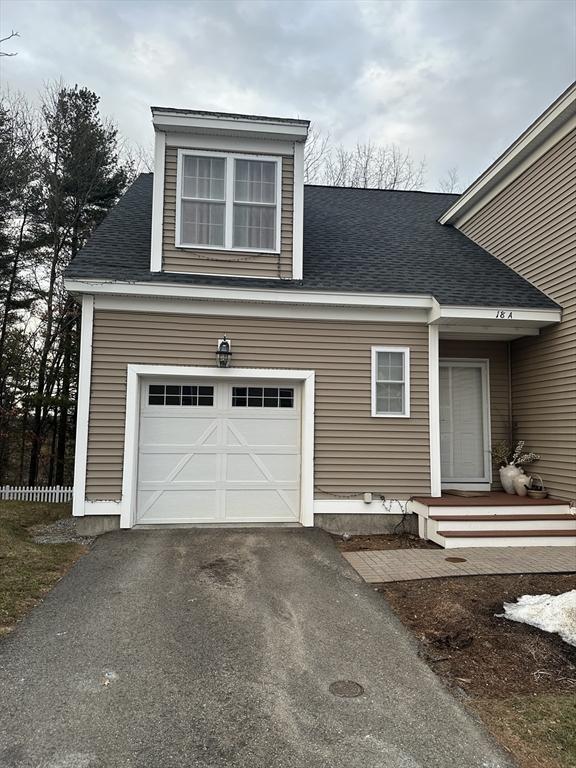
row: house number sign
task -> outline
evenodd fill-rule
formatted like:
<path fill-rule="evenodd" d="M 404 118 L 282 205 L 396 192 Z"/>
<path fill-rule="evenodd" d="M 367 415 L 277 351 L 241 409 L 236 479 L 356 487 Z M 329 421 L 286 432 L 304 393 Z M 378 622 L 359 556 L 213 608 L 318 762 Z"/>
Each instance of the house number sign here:
<path fill-rule="evenodd" d="M 512 311 L 499 309 L 496 313 L 496 319 L 513 319 L 513 315 Z"/>

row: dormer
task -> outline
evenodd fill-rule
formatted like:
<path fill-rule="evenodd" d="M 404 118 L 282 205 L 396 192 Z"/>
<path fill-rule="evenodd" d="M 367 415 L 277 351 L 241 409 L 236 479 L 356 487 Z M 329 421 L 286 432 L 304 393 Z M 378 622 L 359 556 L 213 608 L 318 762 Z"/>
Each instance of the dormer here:
<path fill-rule="evenodd" d="M 155 272 L 277 279 L 302 279 L 303 231 L 304 148 L 310 121 L 157 107 L 152 107 L 155 142 L 151 262 L 151 271 Z"/>

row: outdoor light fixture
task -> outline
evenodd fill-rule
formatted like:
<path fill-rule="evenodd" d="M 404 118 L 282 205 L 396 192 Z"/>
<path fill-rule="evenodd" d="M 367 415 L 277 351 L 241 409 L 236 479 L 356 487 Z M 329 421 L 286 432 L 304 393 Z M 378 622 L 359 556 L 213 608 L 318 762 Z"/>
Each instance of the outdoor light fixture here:
<path fill-rule="evenodd" d="M 229 341 L 224 334 L 223 338 L 218 340 L 218 345 L 216 355 L 217 363 L 219 367 L 224 368 L 229 367 L 232 354 L 230 341 Z"/>

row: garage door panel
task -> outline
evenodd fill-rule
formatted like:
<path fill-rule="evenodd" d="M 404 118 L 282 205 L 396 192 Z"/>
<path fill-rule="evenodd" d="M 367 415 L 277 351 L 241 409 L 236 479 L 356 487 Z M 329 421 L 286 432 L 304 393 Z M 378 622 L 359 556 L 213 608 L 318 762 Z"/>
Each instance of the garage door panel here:
<path fill-rule="evenodd" d="M 217 427 L 213 415 L 209 417 L 197 416 L 193 418 L 187 417 L 187 413 L 170 414 L 165 417 L 161 415 L 150 415 L 146 413 L 145 418 L 142 419 L 140 439 L 142 448 L 149 446 L 154 447 L 160 445 L 193 445 L 197 444 L 214 445 L 218 442 Z"/>
<path fill-rule="evenodd" d="M 283 419 L 277 418 L 273 419 L 262 417 L 260 411 L 257 417 L 251 417 L 245 413 L 242 418 L 235 419 L 233 423 L 229 421 L 227 425 L 227 440 L 232 444 L 241 444 L 249 446 L 280 445 L 285 445 L 298 448 L 300 433 L 300 422 L 293 417 L 289 419 Z"/>
<path fill-rule="evenodd" d="M 138 495 L 138 502 L 139 512 L 138 523 L 145 524 L 212 522 L 217 519 L 219 512 L 218 492 L 213 489 L 196 489 L 192 490 L 188 488 L 180 490 L 172 488 L 164 491 L 160 494 L 156 491 L 140 491 Z"/>
<path fill-rule="evenodd" d="M 297 481 L 299 477 L 299 456 L 295 455 L 261 453 L 259 452 L 253 456 L 244 454 L 231 454 L 227 456 L 225 477 L 227 481 L 260 480 L 277 482 L 288 481 Z"/>
<path fill-rule="evenodd" d="M 233 407 L 232 383 L 221 382 L 214 384 L 214 398 L 212 407 L 163 405 L 152 398 L 143 381 L 138 478 L 138 502 L 137 523 L 169 523 L 299 521 L 300 501 L 300 407 L 298 390 L 294 388 L 293 408 Z M 159 388 L 156 380 L 154 394 Z"/>
<path fill-rule="evenodd" d="M 251 489 L 250 494 L 250 505 L 246 505 L 246 492 L 242 490 L 228 490 L 225 495 L 225 519 L 230 521 L 239 522 L 243 521 L 247 522 L 263 520 L 270 521 L 276 520 L 281 521 L 298 521 L 299 517 L 298 508 L 299 495 L 297 490 L 289 490 Z"/>

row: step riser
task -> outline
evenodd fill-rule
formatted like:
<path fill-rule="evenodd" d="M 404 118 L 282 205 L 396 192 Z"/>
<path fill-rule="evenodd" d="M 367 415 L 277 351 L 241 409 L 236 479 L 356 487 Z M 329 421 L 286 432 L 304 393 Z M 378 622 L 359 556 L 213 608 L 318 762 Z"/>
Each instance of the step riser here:
<path fill-rule="evenodd" d="M 543 547 L 547 546 L 556 547 L 560 546 L 565 547 L 576 547 L 576 535 L 573 537 L 501 537 L 492 538 L 486 537 L 460 539 L 456 538 L 447 539 L 435 536 L 430 536 L 431 540 L 441 545 L 446 549 L 473 547 Z"/>
<path fill-rule="evenodd" d="M 414 504 L 414 512 L 427 517 L 432 514 L 457 516 L 480 515 L 518 515 L 533 514 L 545 516 L 547 515 L 570 514 L 570 509 L 569 505 L 551 505 L 547 506 L 541 505 L 526 505 L 505 507 L 503 506 L 477 506 L 459 507 L 445 506 L 425 507 L 424 505 Z M 576 520 L 576 513 L 574 517 Z"/>
<path fill-rule="evenodd" d="M 482 531 L 486 530 L 490 531 L 509 530 L 554 530 L 573 531 L 576 537 L 576 520 L 572 521 L 568 520 L 520 520 L 516 521 L 506 520 L 500 520 L 496 519 L 483 521 L 469 521 L 465 520 L 455 521 L 441 521 L 429 520 L 428 524 L 434 530 L 438 532 L 447 531 Z"/>

